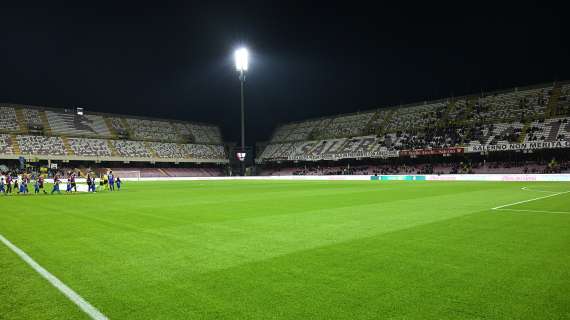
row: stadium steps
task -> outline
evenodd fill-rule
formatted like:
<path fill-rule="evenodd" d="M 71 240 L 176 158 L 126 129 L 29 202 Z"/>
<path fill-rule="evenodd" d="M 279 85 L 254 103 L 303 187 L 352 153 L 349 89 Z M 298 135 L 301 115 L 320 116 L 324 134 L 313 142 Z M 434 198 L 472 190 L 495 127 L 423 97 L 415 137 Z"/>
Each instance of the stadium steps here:
<path fill-rule="evenodd" d="M 118 134 L 112 124 L 112 120 L 110 118 L 106 117 L 104 117 L 105 124 L 106 124 L 108 129 L 111 134 L 112 137 L 116 139 L 118 136 Z"/>
<path fill-rule="evenodd" d="M 468 98 L 466 108 L 467 114 L 473 114 L 473 110 L 475 109 L 475 105 L 479 98 L 479 97 L 474 96 Z"/>
<path fill-rule="evenodd" d="M 25 119 L 25 117 L 21 108 L 15 108 L 15 110 L 17 122 L 20 128 L 20 131 L 24 133 L 28 133 L 28 128 L 27 123 Z"/>
<path fill-rule="evenodd" d="M 456 101 L 453 97 L 449 102 L 442 118 L 446 120 L 446 122 L 449 118 L 449 116 L 451 113 L 456 111 Z"/>
<path fill-rule="evenodd" d="M 519 143 L 523 143 L 524 142 L 528 131 L 530 127 L 530 121 L 526 121 L 521 131 L 521 134 L 519 138 Z"/>
<path fill-rule="evenodd" d="M 288 148 L 294 148 L 292 147 L 296 144 L 293 142 L 289 142 L 291 143 L 286 142 L 282 144 L 281 145 L 281 146 L 273 151 L 274 152 L 267 157 L 270 158 L 275 155 L 283 153 L 280 151 L 284 151 Z"/>
<path fill-rule="evenodd" d="M 558 115 L 559 109 L 558 111 L 559 100 L 561 93 L 561 88 L 560 86 L 557 82 L 552 89 L 552 93 L 547 106 L 546 111 L 546 118 L 553 117 L 557 115 Z"/>
<path fill-rule="evenodd" d="M 363 134 L 366 135 L 373 133 L 375 133 L 375 131 L 373 127 L 373 125 L 378 118 L 380 117 L 380 112 L 378 108 L 376 111 L 371 118 L 370 118 L 363 131 Z"/>
<path fill-rule="evenodd" d="M 74 155 L 73 149 L 70 147 L 69 142 L 67 137 L 63 137 L 63 135 L 61 138 L 63 142 L 65 149 L 67 155 Z"/>
<path fill-rule="evenodd" d="M 149 142 L 145 141 L 144 140 L 144 145 L 146 149 L 150 152 L 153 158 L 158 158 L 156 151 L 152 148 L 150 147 Z"/>
<path fill-rule="evenodd" d="M 307 136 L 309 140 L 317 140 L 322 138 L 322 133 L 326 131 L 336 117 L 333 117 L 333 118 L 323 121 L 327 121 L 324 126 L 320 127 L 318 126 L 314 126 L 311 131 Z"/>
<path fill-rule="evenodd" d="M 11 137 L 12 149 L 13 153 L 17 155 L 21 154 L 21 150 L 17 139 L 15 134 L 12 134 Z"/>
<path fill-rule="evenodd" d="M 42 110 L 41 112 L 40 110 L 40 116 L 44 130 L 45 135 L 51 136 L 52 134 L 51 126 L 50 126 L 48 118 L 46 112 Z"/>
<path fill-rule="evenodd" d="M 158 171 L 164 175 L 164 176 L 171 177 L 171 175 L 167 173 L 164 169 L 160 168 L 158 168 Z"/>
<path fill-rule="evenodd" d="M 396 112 L 396 110 L 394 109 L 387 113 L 384 119 L 384 121 L 378 128 L 376 132 L 377 135 L 379 136 L 385 133 L 390 122 Z"/>
<path fill-rule="evenodd" d="M 126 118 L 121 118 L 121 121 L 124 127 L 127 130 L 129 138 L 133 137 L 133 134 L 128 122 Z"/>
<path fill-rule="evenodd" d="M 119 155 L 111 140 L 107 140 L 107 143 L 109 148 L 111 152 L 111 155 L 115 157 L 118 157 Z"/>

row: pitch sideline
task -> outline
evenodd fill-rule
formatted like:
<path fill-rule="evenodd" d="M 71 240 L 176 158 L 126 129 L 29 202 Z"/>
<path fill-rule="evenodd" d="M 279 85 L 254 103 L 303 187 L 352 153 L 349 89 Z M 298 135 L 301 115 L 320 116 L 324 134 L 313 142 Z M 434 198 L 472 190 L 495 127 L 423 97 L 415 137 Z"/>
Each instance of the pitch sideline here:
<path fill-rule="evenodd" d="M 6 245 L 11 250 L 15 253 L 25 262 L 70 300 L 74 303 L 84 312 L 90 317 L 95 320 L 108 320 L 108 318 L 73 290 L 52 274 L 40 265 L 22 250 L 13 244 L 0 233 L 0 241 Z"/>

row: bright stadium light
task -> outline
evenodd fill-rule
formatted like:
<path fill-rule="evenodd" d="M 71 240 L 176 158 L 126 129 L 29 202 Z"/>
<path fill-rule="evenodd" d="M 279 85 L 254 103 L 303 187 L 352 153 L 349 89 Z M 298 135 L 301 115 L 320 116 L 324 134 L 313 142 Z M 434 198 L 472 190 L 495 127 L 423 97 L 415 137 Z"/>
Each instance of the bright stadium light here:
<path fill-rule="evenodd" d="M 235 60 L 236 70 L 239 72 L 244 72 L 248 70 L 248 62 L 249 54 L 247 49 L 245 48 L 241 48 L 237 50 L 236 49 L 234 56 L 235 56 Z"/>
<path fill-rule="evenodd" d="M 245 147 L 245 122 L 244 99 L 244 84 L 246 77 L 246 71 L 248 70 L 249 58 L 249 54 L 248 50 L 244 47 L 238 49 L 234 52 L 235 64 L 238 74 L 240 82 L 241 92 L 241 150 L 237 155 L 242 164 L 242 175 L 245 175 L 245 164 L 244 162 L 246 158 Z"/>

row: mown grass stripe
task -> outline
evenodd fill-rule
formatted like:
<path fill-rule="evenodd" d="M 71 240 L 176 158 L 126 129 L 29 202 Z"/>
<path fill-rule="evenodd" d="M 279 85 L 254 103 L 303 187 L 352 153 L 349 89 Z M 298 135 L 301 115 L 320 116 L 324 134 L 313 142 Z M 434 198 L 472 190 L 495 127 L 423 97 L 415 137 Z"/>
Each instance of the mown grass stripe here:
<path fill-rule="evenodd" d="M 107 320 L 108 318 L 73 290 L 52 274 L 40 265 L 27 254 L 8 240 L 4 236 L 0 234 L 0 241 L 6 245 L 11 250 L 15 253 L 25 262 L 57 289 L 76 305 L 91 318 L 95 320 Z"/>

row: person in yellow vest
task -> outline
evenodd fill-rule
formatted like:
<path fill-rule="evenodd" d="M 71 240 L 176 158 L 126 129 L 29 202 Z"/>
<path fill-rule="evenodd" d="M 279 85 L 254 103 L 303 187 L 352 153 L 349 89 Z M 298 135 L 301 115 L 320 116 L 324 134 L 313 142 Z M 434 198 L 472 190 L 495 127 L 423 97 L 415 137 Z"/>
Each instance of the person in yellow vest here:
<path fill-rule="evenodd" d="M 109 186 L 108 185 L 108 178 L 107 174 L 104 174 L 103 177 L 103 186 L 104 190 L 108 190 Z"/>

